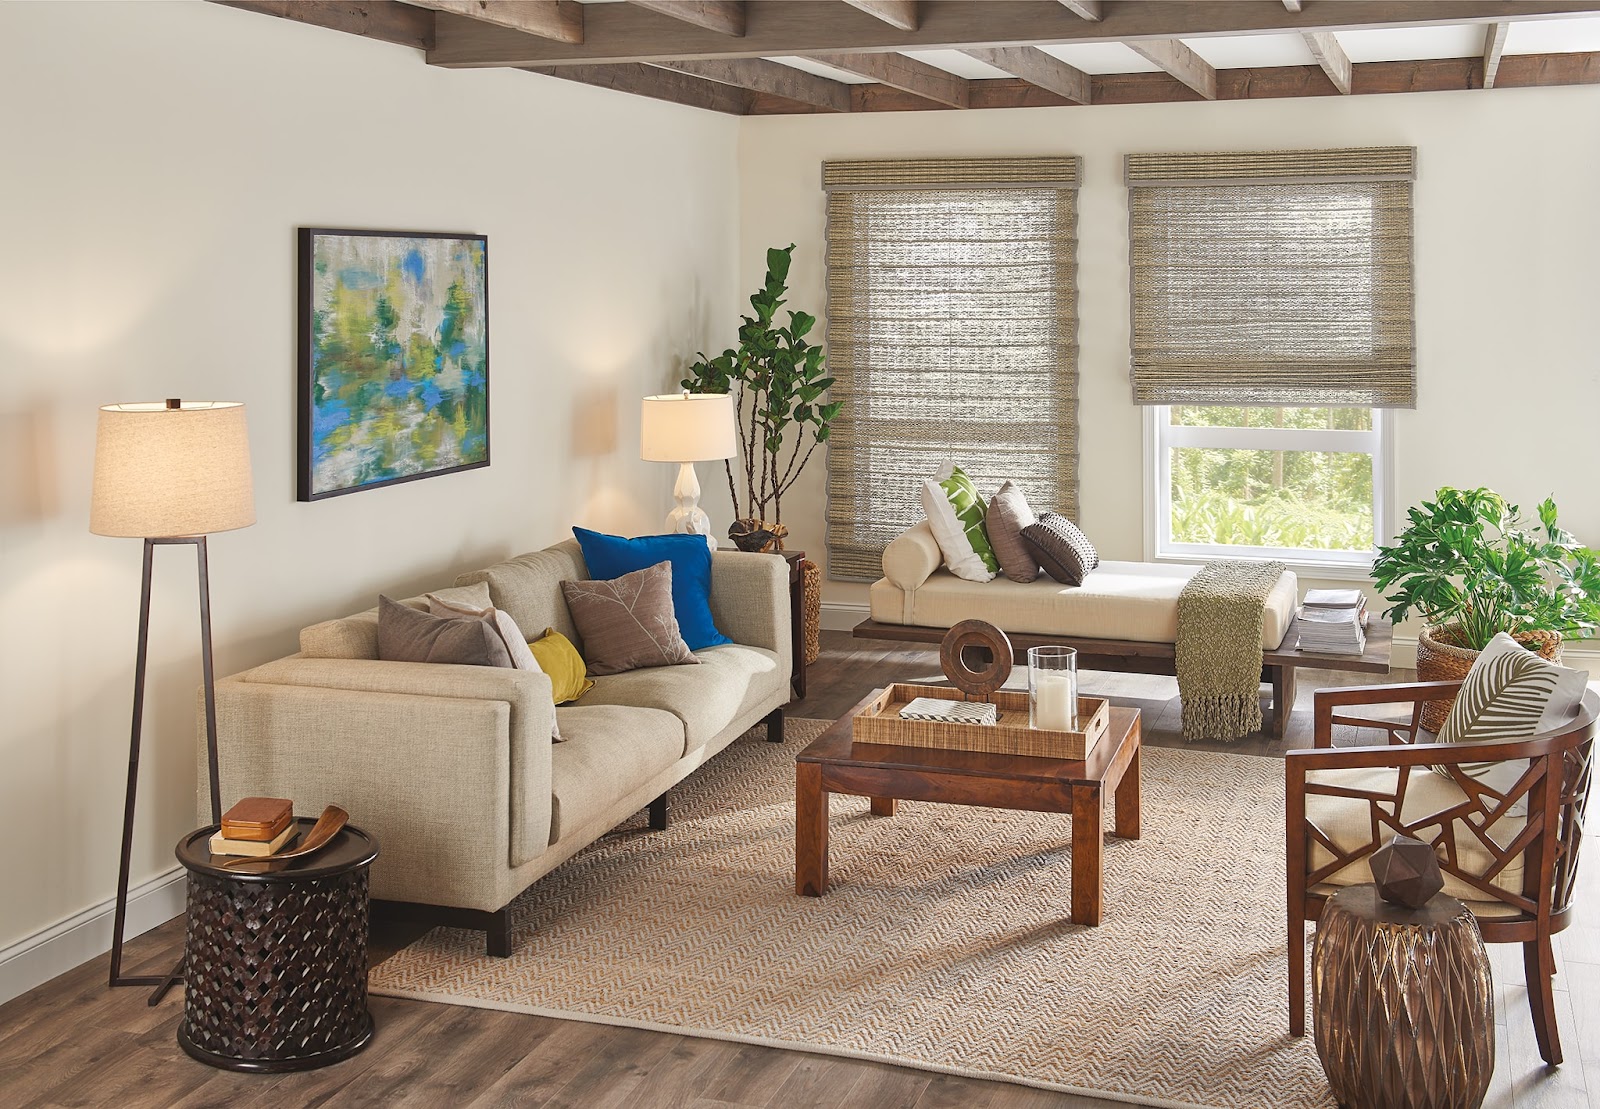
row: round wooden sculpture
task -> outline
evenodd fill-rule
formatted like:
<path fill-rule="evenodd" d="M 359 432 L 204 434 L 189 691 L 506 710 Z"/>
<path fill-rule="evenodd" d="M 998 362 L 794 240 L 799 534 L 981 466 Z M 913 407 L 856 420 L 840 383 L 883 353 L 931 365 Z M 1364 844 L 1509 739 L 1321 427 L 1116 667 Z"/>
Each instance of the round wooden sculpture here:
<path fill-rule="evenodd" d="M 981 620 L 965 620 L 953 626 L 941 641 L 940 662 L 944 673 L 953 685 L 969 696 L 985 700 L 1005 683 L 1013 668 L 1013 652 L 1008 637 L 998 627 Z M 990 662 L 981 670 L 974 669 L 968 662 L 967 652 L 980 648 L 989 651 Z"/>
<path fill-rule="evenodd" d="M 1489 963 L 1477 922 L 1459 900 L 1439 894 L 1418 911 L 1386 903 L 1372 884 L 1344 888 L 1327 901 L 1317 928 L 1312 964 L 1316 1048 L 1337 1102 L 1352 1109 L 1476 1109 L 1483 1101 L 1494 1067 L 1494 1007 Z"/>

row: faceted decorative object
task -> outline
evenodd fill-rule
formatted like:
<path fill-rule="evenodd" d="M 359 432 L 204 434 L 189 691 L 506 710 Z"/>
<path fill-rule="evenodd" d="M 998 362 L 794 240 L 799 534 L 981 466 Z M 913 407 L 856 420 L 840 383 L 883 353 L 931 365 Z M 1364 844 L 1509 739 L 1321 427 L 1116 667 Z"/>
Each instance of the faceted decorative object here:
<path fill-rule="evenodd" d="M 1443 877 L 1432 847 L 1421 840 L 1402 835 L 1396 835 L 1371 856 L 1370 865 L 1379 894 L 1386 902 L 1412 909 L 1421 909 L 1443 888 Z"/>
<path fill-rule="evenodd" d="M 1479 1109 L 1494 1068 L 1494 1008 L 1489 963 L 1477 922 L 1455 898 L 1437 897 L 1419 911 L 1386 904 L 1370 884 L 1343 889 L 1329 899 L 1317 927 L 1312 964 L 1315 1045 L 1336 1101 L 1348 1109 Z"/>

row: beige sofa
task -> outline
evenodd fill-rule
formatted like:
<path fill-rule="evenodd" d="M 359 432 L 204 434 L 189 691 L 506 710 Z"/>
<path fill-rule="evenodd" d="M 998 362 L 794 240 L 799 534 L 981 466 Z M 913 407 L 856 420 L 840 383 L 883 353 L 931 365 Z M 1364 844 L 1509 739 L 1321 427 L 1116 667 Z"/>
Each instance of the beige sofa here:
<path fill-rule="evenodd" d="M 653 827 L 666 827 L 666 791 L 753 726 L 766 720 L 769 740 L 782 741 L 782 707 L 789 699 L 791 644 L 787 570 L 782 558 L 720 551 L 713 558 L 711 608 L 717 627 L 735 643 L 696 652 L 701 664 L 646 669 L 600 678 L 577 703 L 554 708 L 549 677 L 526 670 L 378 661 L 376 609 L 304 629 L 299 652 L 216 683 L 223 807 L 248 794 L 291 797 L 299 815 L 313 815 L 332 802 L 378 840 L 380 855 L 371 872 L 372 896 L 384 907 L 459 926 L 486 929 L 490 954 L 510 954 L 508 903 L 543 875 L 648 805 Z M 577 543 L 569 541 L 457 578 L 456 585 L 482 591 L 532 639 L 553 626 L 582 648 L 557 583 L 588 577 Z M 199 812 L 211 812 L 203 769 Z M 550 739 L 554 717 L 563 741 Z M 199 758 L 204 761 L 203 713 Z"/>

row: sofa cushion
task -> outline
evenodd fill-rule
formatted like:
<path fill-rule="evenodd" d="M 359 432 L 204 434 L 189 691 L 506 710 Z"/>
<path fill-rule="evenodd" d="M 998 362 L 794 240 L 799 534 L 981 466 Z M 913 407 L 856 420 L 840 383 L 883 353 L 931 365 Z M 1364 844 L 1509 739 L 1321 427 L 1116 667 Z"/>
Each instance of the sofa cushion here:
<path fill-rule="evenodd" d="M 1306 798 L 1306 817 L 1344 853 L 1374 841 L 1369 804 L 1365 799 L 1308 794 Z M 1401 821 L 1410 824 L 1467 803 L 1466 795 L 1454 780 L 1417 766 L 1409 776 Z M 1309 782 L 1352 789 L 1393 794 L 1399 770 L 1379 767 L 1312 771 L 1306 775 Z M 1495 863 L 1493 857 L 1473 834 L 1463 834 L 1457 821 L 1454 848 L 1460 869 L 1469 873 L 1482 873 Z M 1325 878 L 1326 885 L 1343 886 L 1371 882 L 1372 876 L 1366 857 Z M 1524 856 L 1520 853 L 1489 884 L 1516 893 L 1522 889 Z M 1502 845 L 1511 843 L 1526 825 L 1526 816 L 1506 815 L 1492 825 L 1492 839 Z M 1484 894 L 1446 871 L 1443 893 L 1466 901 L 1481 900 Z M 1311 867 L 1326 866 L 1334 858 L 1321 844 L 1311 841 Z M 1424 828 L 1422 839 L 1438 835 L 1438 828 Z M 1379 844 L 1387 840 L 1392 830 L 1379 829 Z M 1384 811 L 1392 813 L 1393 805 L 1384 805 Z"/>
<path fill-rule="evenodd" d="M 574 527 L 573 532 L 580 545 L 591 578 L 610 580 L 653 566 L 663 561 L 670 563 L 672 605 L 682 638 L 691 650 L 732 643 L 715 625 L 709 602 L 713 555 L 704 535 L 677 533 L 626 538 Z"/>
<path fill-rule="evenodd" d="M 1090 540 L 1070 519 L 1058 513 L 1048 512 L 1021 529 L 1021 538 L 1027 549 L 1052 579 L 1064 585 L 1080 586 L 1088 574 L 1099 565 L 1099 557 Z"/>
<path fill-rule="evenodd" d="M 575 540 L 567 540 L 544 550 L 523 554 L 486 568 L 461 575 L 455 580 L 458 588 L 481 583 L 487 585 L 488 596 L 482 603 L 506 611 L 519 627 L 531 635 L 541 629 L 552 628 L 571 640 L 582 654 L 584 646 L 577 634 L 559 586 L 560 581 L 590 578 Z"/>
<path fill-rule="evenodd" d="M 981 619 L 995 624 L 1009 633 L 1170 643 L 1176 640 L 1178 595 L 1199 566 L 1105 561 L 1077 587 L 1063 586 L 1045 578 L 1024 584 L 1002 579 L 979 585 L 961 580 L 944 570 L 936 571 L 913 592 L 897 588 L 886 578 L 872 584 L 869 593 L 872 619 L 889 623 L 948 629 L 964 619 Z M 1269 594 L 1263 617 L 1262 648 L 1277 649 L 1292 623 L 1297 599 L 1297 580 L 1293 571 L 1285 571 Z"/>
<path fill-rule="evenodd" d="M 309 626 L 299 632 L 300 653 L 307 658 L 378 659 L 378 608 L 374 607 L 363 612 Z M 486 585 L 473 585 L 468 587 L 437 590 L 434 595 L 450 601 L 482 609 L 490 605 L 489 591 Z M 430 609 L 426 596 L 404 598 L 398 603 L 425 612 Z"/>
<path fill-rule="evenodd" d="M 697 750 L 740 717 L 781 690 L 789 675 L 781 673 L 777 654 L 761 648 L 734 644 L 694 652 L 701 665 L 696 667 L 660 667 L 604 677 L 579 701 L 580 706 L 639 705 L 671 712 L 684 723 L 685 735 L 681 755 Z"/>
<path fill-rule="evenodd" d="M 1023 539 L 1023 529 L 1035 523 L 1036 518 L 1021 490 L 1009 480 L 1002 484 L 990 500 L 985 519 L 985 527 L 995 554 L 1006 579 L 1021 583 L 1033 582 L 1041 572 L 1041 565 Z M 888 558 L 886 551 L 885 570 L 887 575 Z"/>
<path fill-rule="evenodd" d="M 656 709 L 616 705 L 577 705 L 557 710 L 558 722 L 565 742 L 551 747 L 553 804 L 549 841 L 552 845 L 564 836 L 604 817 L 612 824 L 629 814 L 606 814 L 611 808 L 653 776 L 665 770 L 680 758 L 684 749 L 684 725 L 674 714 Z"/>
<path fill-rule="evenodd" d="M 403 605 L 384 595 L 380 595 L 378 630 L 378 657 L 385 661 L 454 664 L 511 668 L 513 664 L 506 646 L 499 633 L 492 625 L 474 617 L 441 617 Z"/>

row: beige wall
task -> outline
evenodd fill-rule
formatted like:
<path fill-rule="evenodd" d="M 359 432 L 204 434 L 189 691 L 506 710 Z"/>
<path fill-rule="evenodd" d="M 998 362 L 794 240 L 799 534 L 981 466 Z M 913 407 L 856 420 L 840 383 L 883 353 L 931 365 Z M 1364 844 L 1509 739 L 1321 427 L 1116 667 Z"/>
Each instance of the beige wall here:
<path fill-rule="evenodd" d="M 172 396 L 247 402 L 260 522 L 211 541 L 217 669 L 226 674 L 293 649 L 301 624 L 373 604 L 379 589 L 408 594 L 493 560 L 559 539 L 573 522 L 638 532 L 654 527 L 670 506 L 672 467 L 638 462 L 638 398 L 677 382 L 683 356 L 709 344 L 737 301 L 735 120 L 516 72 L 430 70 L 414 51 L 204 3 L 0 4 L 0 134 L 0 605 L 9 626 L 0 651 L 0 951 L 113 896 L 127 748 L 141 545 L 88 534 L 87 511 L 97 404 Z M 305 505 L 294 502 L 295 229 L 298 225 L 482 232 L 490 238 L 492 461 L 490 468 Z M 191 691 L 199 684 L 194 566 L 187 550 L 158 551 L 145 762 L 134 855 L 135 883 L 172 867 L 172 845 L 194 822 Z"/>
<path fill-rule="evenodd" d="M 1137 151 L 1413 145 L 1420 149 L 1415 201 L 1418 408 L 1396 416 L 1394 492 L 1399 506 L 1414 503 L 1440 485 L 1488 485 L 1529 506 L 1553 492 L 1568 526 L 1592 545 L 1600 545 L 1600 489 L 1596 489 L 1595 420 L 1600 408 L 1600 311 L 1600 206 L 1594 199 L 1600 173 L 1600 87 L 1194 104 L 749 119 L 740 130 L 741 290 L 757 287 L 765 246 L 797 242 L 790 306 L 823 314 L 823 216 L 819 163 L 828 158 L 1074 154 L 1084 157 L 1079 226 L 1081 522 L 1105 557 L 1139 559 L 1144 551 L 1142 420 L 1127 386 L 1128 330 L 1127 211 L 1120 156 Z M 813 465 L 784 507 L 797 546 L 823 551 L 823 466 Z M 865 603 L 865 586 L 826 580 L 824 602 Z"/>

